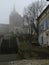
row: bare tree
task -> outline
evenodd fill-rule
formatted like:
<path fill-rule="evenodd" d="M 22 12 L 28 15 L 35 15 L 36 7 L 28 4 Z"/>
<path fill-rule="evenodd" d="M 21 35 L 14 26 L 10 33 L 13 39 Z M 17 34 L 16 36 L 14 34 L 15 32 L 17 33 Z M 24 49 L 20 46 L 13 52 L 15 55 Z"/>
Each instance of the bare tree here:
<path fill-rule="evenodd" d="M 42 11 L 43 9 L 46 5 L 46 0 L 39 0 L 35 2 L 28 6 L 24 11 L 24 17 L 25 15 L 24 21 L 26 18 L 26 22 L 27 22 L 29 26 L 30 23 L 34 25 L 32 25 L 31 28 L 34 28 L 32 26 L 34 26 L 35 31 L 36 30 L 34 24 L 33 23 L 36 23 L 37 24 L 36 20 L 39 15 Z M 31 29 L 31 30 L 32 30 L 32 29 Z"/>
<path fill-rule="evenodd" d="M 28 8 L 28 9 L 30 13 L 30 15 L 33 15 L 33 18 L 36 19 L 40 13 L 41 13 L 43 9 L 46 5 L 46 1 L 44 0 L 40 0 L 36 1 L 36 2 L 31 4 Z M 29 13 L 28 12 L 28 14 L 29 14 Z"/>

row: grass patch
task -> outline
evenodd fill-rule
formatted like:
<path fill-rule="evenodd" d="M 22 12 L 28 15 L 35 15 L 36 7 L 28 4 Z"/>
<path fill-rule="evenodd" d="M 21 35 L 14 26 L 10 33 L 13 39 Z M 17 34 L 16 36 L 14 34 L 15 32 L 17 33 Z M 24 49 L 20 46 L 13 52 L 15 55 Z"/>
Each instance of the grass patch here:
<path fill-rule="evenodd" d="M 45 48 L 41 48 L 37 47 L 38 48 L 33 48 L 33 50 L 43 52 L 49 54 L 49 49 Z"/>

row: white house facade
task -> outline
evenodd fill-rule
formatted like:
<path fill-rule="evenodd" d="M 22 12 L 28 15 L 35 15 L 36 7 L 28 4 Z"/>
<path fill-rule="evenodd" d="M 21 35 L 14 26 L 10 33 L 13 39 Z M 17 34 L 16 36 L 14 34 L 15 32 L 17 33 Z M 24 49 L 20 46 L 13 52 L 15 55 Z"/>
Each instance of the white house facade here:
<path fill-rule="evenodd" d="M 41 14 L 38 18 L 37 21 L 38 19 L 38 23 L 39 33 L 39 41 L 40 45 L 45 46 L 49 46 L 49 4 L 46 8 Z"/>

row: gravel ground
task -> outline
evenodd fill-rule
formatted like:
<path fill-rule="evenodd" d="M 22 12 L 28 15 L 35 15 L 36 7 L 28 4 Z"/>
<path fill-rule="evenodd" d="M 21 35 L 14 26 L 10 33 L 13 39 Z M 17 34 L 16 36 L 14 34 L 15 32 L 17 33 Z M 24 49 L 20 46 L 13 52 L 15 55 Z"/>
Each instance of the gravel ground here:
<path fill-rule="evenodd" d="M 21 60 L 17 61 L 5 62 L 0 62 L 0 65 L 49 65 L 49 60 L 45 60 L 47 59 L 43 60 Z"/>
<path fill-rule="evenodd" d="M 27 60 L 16 60 L 17 56 L 16 54 L 9 54 L 7 55 L 0 55 L 0 65 L 49 65 L 49 59 L 40 59 L 42 60 L 38 59 L 34 59 L 30 60 L 31 59 Z M 16 61 L 13 61 L 14 60 Z"/>

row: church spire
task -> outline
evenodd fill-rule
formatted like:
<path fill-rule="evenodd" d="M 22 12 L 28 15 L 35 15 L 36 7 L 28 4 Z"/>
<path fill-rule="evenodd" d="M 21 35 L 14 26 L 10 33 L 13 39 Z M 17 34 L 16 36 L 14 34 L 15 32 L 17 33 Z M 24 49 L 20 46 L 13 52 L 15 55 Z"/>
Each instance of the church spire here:
<path fill-rule="evenodd" d="M 14 13 L 16 11 L 15 6 L 15 5 L 14 3 L 13 9 Z"/>

